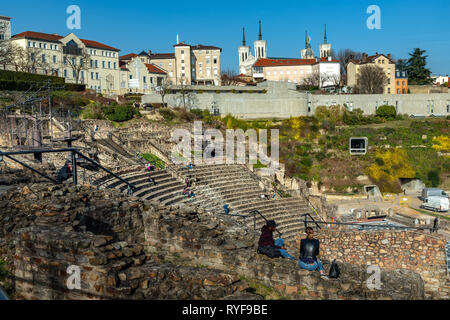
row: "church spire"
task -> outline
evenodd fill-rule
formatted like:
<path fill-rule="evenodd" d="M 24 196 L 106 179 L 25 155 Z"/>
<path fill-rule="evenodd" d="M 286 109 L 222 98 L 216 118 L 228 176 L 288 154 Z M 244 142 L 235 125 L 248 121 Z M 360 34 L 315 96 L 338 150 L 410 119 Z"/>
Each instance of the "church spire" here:
<path fill-rule="evenodd" d="M 306 30 L 305 32 L 305 49 L 309 48 L 308 47 L 308 35 Z"/>
<path fill-rule="evenodd" d="M 242 46 L 246 46 L 245 33 L 245 27 L 243 27 L 243 35 Z"/>
<path fill-rule="evenodd" d="M 261 23 L 261 20 L 259 20 L 259 40 L 262 40 Z"/>
<path fill-rule="evenodd" d="M 327 44 L 327 40 L 326 27 L 326 23 L 325 25 L 324 40 L 324 44 Z"/>

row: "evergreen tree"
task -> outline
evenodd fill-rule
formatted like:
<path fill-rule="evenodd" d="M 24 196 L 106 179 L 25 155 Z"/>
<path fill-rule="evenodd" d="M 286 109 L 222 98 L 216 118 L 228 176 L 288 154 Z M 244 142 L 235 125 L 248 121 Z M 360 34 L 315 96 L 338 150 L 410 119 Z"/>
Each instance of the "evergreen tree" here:
<path fill-rule="evenodd" d="M 404 59 L 399 59 L 396 64 L 396 70 L 402 72 L 407 71 L 408 65 L 406 60 Z"/>
<path fill-rule="evenodd" d="M 429 84 L 433 81 L 430 77 L 431 71 L 426 68 L 426 60 L 428 56 L 423 55 L 426 51 L 419 48 L 415 48 L 413 53 L 410 53 L 410 58 L 407 63 L 407 69 L 410 83 L 419 84 Z"/>

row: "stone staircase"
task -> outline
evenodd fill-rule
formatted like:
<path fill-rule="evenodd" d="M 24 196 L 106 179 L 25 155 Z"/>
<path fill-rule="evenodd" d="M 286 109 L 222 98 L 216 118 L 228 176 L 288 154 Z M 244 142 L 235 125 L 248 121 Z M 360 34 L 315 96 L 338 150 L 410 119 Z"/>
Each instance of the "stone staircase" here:
<path fill-rule="evenodd" d="M 128 182 L 133 184 L 136 188 L 133 193 L 133 196 L 139 197 L 145 199 L 158 201 L 164 205 L 171 205 L 186 199 L 187 197 L 183 195 L 184 186 L 182 182 L 173 177 L 171 173 L 166 170 L 160 170 L 149 172 L 142 166 L 135 166 L 128 169 L 116 172 L 115 173 Z M 128 190 L 128 185 L 111 175 L 107 175 L 93 182 L 94 185 L 101 189 L 109 189 L 114 188 L 126 193 Z M 156 181 L 156 185 L 148 181 L 151 176 Z"/>
<path fill-rule="evenodd" d="M 223 204 L 229 204 L 231 209 L 230 214 L 242 215 L 247 216 L 245 223 L 249 228 L 253 228 L 254 224 L 254 219 L 252 215 L 248 216 L 252 210 L 257 210 L 269 220 L 274 219 L 279 225 L 278 229 L 286 241 L 292 241 L 298 231 L 304 227 L 300 214 L 311 212 L 306 202 L 301 198 L 296 197 L 284 198 L 277 197 L 273 200 L 262 199 L 260 195 L 271 191 L 263 189 L 259 180 L 243 165 L 234 164 L 232 165 L 200 165 L 196 166 L 191 170 L 186 167 L 177 167 L 176 170 L 180 178 L 199 179 L 193 188 L 196 196 L 188 202 L 219 214 L 224 214 Z M 259 230 L 265 223 L 264 219 L 260 216 L 256 214 L 256 229 Z M 244 219 L 236 216 L 237 219 Z"/>

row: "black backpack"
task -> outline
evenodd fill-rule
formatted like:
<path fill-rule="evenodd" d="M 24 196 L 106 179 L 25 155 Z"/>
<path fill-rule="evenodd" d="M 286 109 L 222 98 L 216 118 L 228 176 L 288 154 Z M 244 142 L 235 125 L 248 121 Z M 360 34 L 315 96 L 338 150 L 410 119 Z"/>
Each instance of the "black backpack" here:
<path fill-rule="evenodd" d="M 329 276 L 329 278 L 338 278 L 340 274 L 340 269 L 335 259 L 332 262 L 330 269 Z"/>

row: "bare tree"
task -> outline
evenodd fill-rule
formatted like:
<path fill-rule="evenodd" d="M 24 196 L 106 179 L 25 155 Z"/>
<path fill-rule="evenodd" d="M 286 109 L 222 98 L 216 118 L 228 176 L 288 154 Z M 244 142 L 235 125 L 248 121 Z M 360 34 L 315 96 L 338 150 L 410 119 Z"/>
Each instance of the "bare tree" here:
<path fill-rule="evenodd" d="M 26 72 L 31 73 L 36 73 L 39 69 L 46 70 L 50 67 L 43 52 L 40 48 L 24 48 L 18 45 L 11 45 L 11 63 L 14 67 L 16 71 Z"/>
<path fill-rule="evenodd" d="M 89 65 L 88 63 L 90 59 L 90 55 L 84 49 L 73 46 L 69 46 L 64 48 L 64 61 L 69 67 L 72 71 L 73 75 L 75 79 L 75 83 L 79 84 L 80 76 L 82 71 L 89 71 Z"/>
<path fill-rule="evenodd" d="M 222 85 L 231 85 L 235 83 L 235 78 L 237 75 L 234 69 L 232 69 L 228 68 L 221 73 L 221 79 Z"/>
<path fill-rule="evenodd" d="M 305 89 L 311 89 L 315 87 L 319 87 L 321 83 L 321 76 L 319 72 L 315 71 L 306 76 L 303 80 L 301 84 L 301 86 Z"/>
<path fill-rule="evenodd" d="M 172 84 L 171 80 L 169 78 L 165 77 L 161 82 L 161 83 L 159 87 L 159 94 L 161 95 L 162 101 L 163 106 L 165 106 L 165 97 L 168 92 L 169 88 Z"/>
<path fill-rule="evenodd" d="M 345 81 L 346 79 L 347 72 L 346 67 L 347 65 L 352 59 L 359 60 L 362 58 L 362 53 L 353 50 L 348 48 L 344 49 L 342 49 L 338 52 L 337 57 L 340 63 L 341 69 L 341 74 Z"/>
<path fill-rule="evenodd" d="M 366 65 L 361 67 L 358 75 L 357 76 L 358 89 L 359 93 L 364 94 L 381 94 L 384 92 L 384 88 L 388 81 L 388 78 L 382 68 L 372 65 Z"/>
<path fill-rule="evenodd" d="M 6 69 L 7 65 L 10 65 L 12 61 L 12 43 L 10 39 L 0 39 L 0 65 L 2 65 L 4 70 Z M 6 34 L 7 30 L 6 25 L 2 23 L 0 23 L 0 34 Z"/>

